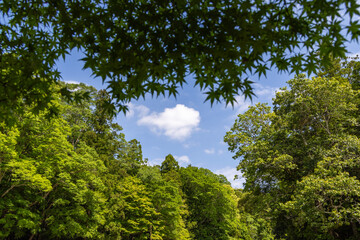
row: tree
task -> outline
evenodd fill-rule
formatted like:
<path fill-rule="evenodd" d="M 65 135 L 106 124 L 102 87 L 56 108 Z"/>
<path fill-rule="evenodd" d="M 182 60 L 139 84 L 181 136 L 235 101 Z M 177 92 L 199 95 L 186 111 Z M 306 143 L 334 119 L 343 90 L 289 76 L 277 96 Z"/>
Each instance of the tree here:
<path fill-rule="evenodd" d="M 45 120 L 44 113 L 37 115 L 27 112 L 21 118 L 18 124 L 11 129 L 1 128 L 0 157 L 1 161 L 0 170 L 1 175 L 0 200 L 0 211 L 1 215 L 0 224 L 0 238 L 37 238 L 41 239 L 60 238 L 93 238 L 100 237 L 97 228 L 103 224 L 105 220 L 103 209 L 105 199 L 103 193 L 105 187 L 99 175 L 106 169 L 94 150 L 80 142 L 75 150 L 68 140 L 68 136 L 71 135 L 69 126 L 63 118 L 54 118 L 50 121 Z"/>
<path fill-rule="evenodd" d="M 285 88 L 278 92 L 274 101 L 273 113 L 266 104 L 259 104 L 250 108 L 246 113 L 240 115 L 231 129 L 225 136 L 225 140 L 229 145 L 229 150 L 235 153 L 234 158 L 241 160 L 238 167 L 246 178 L 245 191 L 251 195 L 250 200 L 257 205 L 254 210 L 272 221 L 274 232 L 278 237 L 285 237 L 289 239 L 357 239 L 360 219 L 358 214 L 360 193 L 359 189 L 360 179 L 358 163 L 359 159 L 359 141 L 356 130 L 358 125 L 357 119 L 358 91 L 353 89 L 348 79 L 340 75 L 327 78 L 323 77 L 315 77 L 309 80 L 301 74 L 288 82 L 290 89 Z"/>
<path fill-rule="evenodd" d="M 69 102 L 64 99 L 63 98 L 61 102 L 63 108 L 61 112 L 64 118 L 71 128 L 71 134 L 68 138 L 69 142 L 73 145 L 74 149 L 76 149 L 78 144 L 81 142 L 88 133 L 88 132 L 92 130 L 91 122 L 93 121 L 93 116 L 91 108 L 93 107 L 94 103 L 94 99 L 97 93 L 96 89 L 94 87 L 88 86 L 82 83 L 78 84 L 70 84 L 62 83 L 61 86 L 65 86 L 70 90 L 74 92 L 79 92 L 86 93 L 89 97 L 88 101 L 74 102 Z"/>
<path fill-rule="evenodd" d="M 119 187 L 120 192 L 124 201 L 124 213 L 123 217 L 118 220 L 121 224 L 121 237 L 125 239 L 162 239 L 161 229 L 162 229 L 161 223 L 158 219 L 159 214 L 156 210 L 151 202 L 150 193 L 146 189 L 139 179 L 131 176 L 129 176 L 123 181 Z"/>
<path fill-rule="evenodd" d="M 84 68 L 90 69 L 95 77 L 99 77 L 108 83 L 108 90 L 111 96 L 106 105 L 112 113 L 115 108 L 125 111 L 127 102 L 143 97 L 147 94 L 176 96 L 178 87 L 186 83 L 185 76 L 193 75 L 197 86 L 204 90 L 209 102 L 220 101 L 232 104 L 236 101 L 235 96 L 242 93 L 248 98 L 254 94 L 247 72 L 265 75 L 268 69 L 274 66 L 280 71 L 300 72 L 305 71 L 313 73 L 319 65 L 329 65 L 331 57 L 344 57 L 346 52 L 345 43 L 349 40 L 359 40 L 359 4 L 354 0 L 325 1 L 283 0 L 259 1 L 255 0 L 235 1 L 143 1 L 74 1 L 67 0 L 46 2 L 42 1 L 21 1 L 9 0 L 0 2 L 0 10 L 3 16 L 0 26 L 1 31 L 0 44 L 1 67 L 0 90 L 0 115 L 4 118 L 17 109 L 21 99 L 39 109 L 49 108 L 52 97 L 51 92 L 52 84 L 59 82 L 61 75 L 56 68 L 56 63 L 61 57 L 65 58 L 72 50 L 76 49 L 84 54 Z M 64 87 L 59 92 L 70 98 L 71 92 Z"/>
<path fill-rule="evenodd" d="M 273 240 L 275 236 L 274 236 L 272 227 L 272 223 L 266 215 L 269 208 L 266 196 L 255 196 L 248 192 L 241 189 L 236 189 L 235 192 L 238 198 L 238 207 L 240 215 L 240 227 L 241 239 L 252 240 Z M 261 204 L 258 203 L 261 202 Z"/>
<path fill-rule="evenodd" d="M 175 158 L 170 154 L 166 156 L 164 161 L 162 163 L 160 169 L 161 173 L 164 174 L 170 171 L 177 171 L 179 170 L 179 166 L 177 160 L 176 162 Z"/>
<path fill-rule="evenodd" d="M 218 178 L 210 170 L 189 166 L 186 168 L 181 168 L 180 172 L 182 183 L 182 191 L 184 192 L 189 211 L 189 215 L 186 220 L 192 239 L 239 239 L 240 233 L 240 223 L 237 208 L 237 199 L 234 191 L 229 185 L 221 183 L 222 180 Z"/>
<path fill-rule="evenodd" d="M 164 240 L 181 240 L 190 239 L 190 236 L 188 230 L 185 225 L 184 219 L 186 212 L 183 199 L 182 199 L 180 186 L 179 186 L 173 181 L 167 181 L 163 179 L 161 174 L 158 168 L 156 167 L 143 166 L 138 173 L 138 177 L 143 181 L 150 193 L 152 203 L 157 212 L 160 213 L 157 219 L 161 222 L 162 229 L 160 230 L 162 234 Z"/>

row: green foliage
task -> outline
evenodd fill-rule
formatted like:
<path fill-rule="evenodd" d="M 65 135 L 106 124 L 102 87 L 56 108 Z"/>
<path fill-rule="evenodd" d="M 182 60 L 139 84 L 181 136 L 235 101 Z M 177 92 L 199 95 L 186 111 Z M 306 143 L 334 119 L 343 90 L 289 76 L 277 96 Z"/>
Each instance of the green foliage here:
<path fill-rule="evenodd" d="M 146 189 L 139 179 L 130 176 L 124 180 L 120 189 L 123 198 L 125 202 L 124 209 L 124 218 L 120 220 L 121 224 L 121 236 L 125 239 L 162 239 L 160 233 L 162 227 L 157 217 L 160 213 L 156 212 L 155 208 L 154 208 L 150 198 L 150 193 Z"/>
<path fill-rule="evenodd" d="M 161 223 L 162 228 L 161 231 L 163 239 L 176 240 L 190 239 L 189 233 L 185 226 L 184 217 L 186 213 L 185 208 L 184 202 L 181 196 L 181 193 L 178 185 L 172 181 L 167 181 L 163 179 L 160 172 L 158 168 L 154 167 L 143 167 L 139 172 L 138 176 L 144 183 L 151 193 L 151 200 L 156 210 L 159 214 L 158 218 Z M 168 159 L 170 155 L 166 157 Z"/>
<path fill-rule="evenodd" d="M 81 143 L 75 151 L 67 139 L 71 129 L 63 119 L 55 119 L 50 122 L 46 121 L 43 115 L 35 116 L 29 113 L 24 115 L 21 122 L 16 127 L 17 137 L 10 142 L 15 145 L 16 153 L 7 161 L 2 161 L 1 170 L 2 175 L 1 194 L 1 206 L 2 219 L 1 236 L 6 237 L 21 237 L 30 234 L 40 234 L 42 238 L 73 237 L 95 237 L 98 224 L 102 224 L 104 217 L 102 213 L 102 206 L 105 201 L 102 193 L 104 186 L 98 175 L 106 169 L 94 150 Z M 10 131 L 7 135 L 11 138 Z"/>
<path fill-rule="evenodd" d="M 304 237 L 315 236 L 319 239 L 336 239 L 339 235 L 345 238 L 353 237 L 358 238 L 357 228 L 357 223 L 360 218 L 360 204 L 358 200 L 360 195 L 359 166 L 359 158 L 360 142 L 358 138 L 353 136 L 348 136 L 341 138 L 334 140 L 334 145 L 326 154 L 323 160 L 319 161 L 313 173 L 303 178 L 298 184 L 292 197 L 291 201 L 286 202 L 283 206 L 289 213 L 289 215 L 294 217 L 294 223 L 303 230 Z M 302 227 L 307 223 L 306 228 Z"/>
<path fill-rule="evenodd" d="M 236 196 L 233 189 L 231 187 L 220 182 L 216 175 L 205 169 L 188 166 L 187 168 L 182 168 L 180 171 L 182 182 L 182 189 L 186 197 L 186 203 L 188 206 L 190 214 L 187 220 L 188 227 L 190 230 L 191 237 L 194 239 L 238 239 L 240 232 L 240 227 L 239 216 L 237 210 L 237 205 Z"/>
<path fill-rule="evenodd" d="M 169 155 L 167 155 L 165 159 L 162 163 L 160 169 L 161 173 L 164 174 L 170 171 L 177 171 L 179 170 L 179 166 L 177 161 L 175 159 L 170 153 Z"/>
<path fill-rule="evenodd" d="M 341 68 L 340 62 L 334 61 L 334 68 L 328 71 L 319 73 L 322 77 L 307 79 L 302 75 L 296 77 L 288 82 L 290 89 L 284 88 L 278 92 L 274 101 L 273 113 L 268 105 L 260 104 L 250 108 L 247 112 L 239 116 L 232 128 L 226 135 L 224 139 L 229 144 L 229 150 L 235 153 L 234 158 L 240 159 L 239 167 L 246 179 L 245 189 L 247 196 L 242 200 L 247 213 L 269 220 L 276 236 L 288 239 L 358 239 L 359 219 L 358 215 L 360 178 L 358 165 L 359 141 L 357 133 L 358 119 L 357 114 L 359 101 L 357 88 L 350 84 L 356 84 L 355 77 L 352 73 L 357 69 L 357 64 L 353 63 L 346 69 Z"/>
<path fill-rule="evenodd" d="M 85 69 L 90 69 L 94 76 L 106 81 L 111 98 L 103 103 L 103 110 L 113 113 L 117 110 L 127 111 L 126 105 L 130 100 L 144 97 L 148 93 L 154 96 L 165 95 L 176 96 L 178 87 L 186 83 L 185 77 L 190 74 L 194 76 L 196 85 L 206 93 L 209 102 L 223 101 L 227 104 L 234 104 L 236 96 L 241 93 L 250 98 L 254 95 L 252 86 L 247 73 L 256 73 L 260 76 L 265 75 L 270 68 L 274 67 L 280 71 L 314 73 L 319 65 L 330 66 L 331 57 L 345 57 L 347 39 L 359 40 L 359 3 L 353 0 L 325 1 L 282 0 L 262 1 L 253 0 L 237 1 L 135 1 L 87 1 L 75 2 L 67 0 L 53 2 L 8 0 L 0 2 L 1 22 L 0 54 L 1 58 L 0 65 L 1 72 L 0 83 L 0 117 L 7 118 L 21 109 L 22 101 L 38 110 L 50 108 L 54 113 L 60 112 L 56 108 L 49 106 L 53 97 L 52 83 L 59 83 L 61 75 L 56 68 L 56 62 L 61 58 L 66 58 L 70 51 L 75 49 L 85 54 L 83 60 Z M 55 90 L 71 100 L 86 97 L 76 93 L 73 95 L 65 88 Z"/>
<path fill-rule="evenodd" d="M 246 213 L 239 215 L 237 196 L 224 176 L 214 174 L 210 170 L 191 167 L 181 168 L 171 154 L 167 155 L 161 166 L 150 167 L 142 156 L 141 145 L 136 139 L 126 141 L 120 126 L 114 123 L 114 116 L 103 108 L 103 103 L 109 99 L 109 95 L 104 91 L 97 92 L 94 88 L 85 85 L 67 84 L 69 90 L 89 95 L 88 101 L 69 101 L 58 94 L 54 94 L 60 87 L 55 85 L 51 103 L 59 109 L 60 115 L 47 119 L 49 111 L 41 111 L 37 114 L 33 113 L 32 108 L 23 103 L 23 110 L 18 112 L 16 124 L 10 126 L 4 122 L 0 123 L 0 239 L 160 239 L 167 240 L 190 239 L 249 239 L 249 236 L 262 236 L 264 225 L 260 220 L 255 222 L 258 230 L 254 230 L 252 216 Z"/>
<path fill-rule="evenodd" d="M 240 232 L 243 239 L 263 239 L 270 240 L 275 239 L 273 232 L 273 228 L 271 220 L 269 216 L 269 212 L 271 211 L 271 197 L 267 194 L 254 194 L 254 192 L 245 191 L 241 189 L 236 189 L 235 192 L 238 199 L 238 207 L 240 215 L 241 228 Z"/>

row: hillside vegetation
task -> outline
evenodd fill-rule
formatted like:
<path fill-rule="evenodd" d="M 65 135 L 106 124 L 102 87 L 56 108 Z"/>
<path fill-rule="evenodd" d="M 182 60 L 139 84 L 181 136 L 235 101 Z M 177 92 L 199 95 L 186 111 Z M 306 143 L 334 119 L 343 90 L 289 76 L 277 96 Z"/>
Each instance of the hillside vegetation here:
<path fill-rule="evenodd" d="M 37 111 L 36 106 L 19 100 L 17 104 L 18 108 L 12 115 L 13 122 L 0 122 L 0 239 L 159 239 L 168 240 L 193 239 L 359 239 L 360 203 L 359 63 L 334 61 L 331 70 L 320 72 L 310 80 L 301 74 L 288 82 L 289 87 L 278 92 L 274 100 L 272 109 L 266 104 L 257 104 L 239 116 L 224 138 L 234 156 L 239 162 L 238 168 L 246 179 L 244 189 L 233 189 L 225 176 L 213 174 L 210 170 L 193 166 L 181 167 L 170 153 L 159 166 L 150 166 L 143 157 L 140 143 L 135 139 L 127 141 L 121 127 L 114 120 L 114 116 L 104 109 L 110 98 L 107 92 L 81 84 L 66 84 L 72 94 L 88 95 L 88 100 L 70 101 L 59 94 L 59 85 L 53 85 L 50 93 L 52 97 L 51 108 Z M 57 115 L 52 113 L 50 109 L 56 109 Z"/>

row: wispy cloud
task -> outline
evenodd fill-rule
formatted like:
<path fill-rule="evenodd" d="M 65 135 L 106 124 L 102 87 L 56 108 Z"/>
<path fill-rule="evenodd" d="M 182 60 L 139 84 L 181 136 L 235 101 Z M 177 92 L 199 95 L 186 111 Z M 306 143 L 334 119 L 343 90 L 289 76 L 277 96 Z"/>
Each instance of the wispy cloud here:
<path fill-rule="evenodd" d="M 177 104 L 174 108 L 165 108 L 163 112 L 159 113 L 154 112 L 150 114 L 144 114 L 137 122 L 137 124 L 149 127 L 152 131 L 158 134 L 164 135 L 172 139 L 182 141 L 189 137 L 197 129 L 200 122 L 200 113 L 194 109 L 181 104 Z"/>
<path fill-rule="evenodd" d="M 251 101 L 248 99 L 245 100 L 243 96 L 239 96 L 235 98 L 237 102 L 234 106 L 235 111 L 236 109 L 236 115 L 241 114 L 242 114 L 247 111 L 249 107 L 257 103 L 258 102 L 267 102 L 271 103 L 273 97 L 274 98 L 275 96 L 277 91 L 279 91 L 279 88 L 267 86 L 263 86 L 262 84 L 256 83 L 254 84 L 253 84 L 255 96 Z"/>
<path fill-rule="evenodd" d="M 248 109 L 252 104 L 250 100 L 243 100 L 245 99 L 241 96 L 240 96 L 236 98 L 237 102 L 237 103 L 234 108 L 236 109 L 236 115 L 241 114 L 247 111 Z"/>
<path fill-rule="evenodd" d="M 179 166 L 184 167 L 188 166 L 191 162 L 189 157 L 186 155 L 183 155 L 179 156 L 174 156 L 174 157 L 179 164 Z M 149 159 L 148 164 L 150 166 L 154 166 L 158 165 L 160 166 L 165 159 L 166 158 L 156 158 L 154 159 Z"/>
<path fill-rule="evenodd" d="M 160 164 L 165 160 L 161 158 L 156 158 L 154 159 L 149 159 L 147 164 L 150 166 L 162 165 Z"/>
<path fill-rule="evenodd" d="M 207 154 L 214 154 L 215 152 L 216 151 L 212 148 L 213 149 L 206 149 L 203 151 Z"/>
<path fill-rule="evenodd" d="M 128 107 L 129 111 L 126 113 L 126 117 L 129 118 L 131 118 L 135 116 L 136 114 L 138 117 L 142 117 L 147 115 L 150 111 L 151 110 L 147 107 L 143 105 L 137 105 L 130 103 L 129 102 Z"/>
<path fill-rule="evenodd" d="M 174 156 L 174 157 L 178 162 L 180 166 L 185 167 L 190 164 L 190 160 L 188 156 L 184 155 L 180 156 Z"/>
<path fill-rule="evenodd" d="M 275 94 L 279 89 L 279 88 L 267 86 L 264 86 L 258 83 L 257 83 L 255 84 L 254 85 L 254 92 L 255 94 L 259 99 L 262 98 L 265 100 L 269 100 L 270 101 L 274 96 L 275 98 Z"/>
<path fill-rule="evenodd" d="M 66 82 L 64 83 L 71 84 L 80 84 L 80 82 L 71 80 L 67 80 L 63 82 Z"/>

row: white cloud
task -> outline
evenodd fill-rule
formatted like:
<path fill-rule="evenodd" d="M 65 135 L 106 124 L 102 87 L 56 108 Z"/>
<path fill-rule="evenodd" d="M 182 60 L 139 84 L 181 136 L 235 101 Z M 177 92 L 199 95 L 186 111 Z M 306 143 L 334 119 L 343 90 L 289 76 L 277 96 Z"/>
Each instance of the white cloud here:
<path fill-rule="evenodd" d="M 220 141 L 219 139 L 219 144 L 225 146 L 227 146 L 227 142 L 226 144 L 222 138 Z M 229 126 L 224 126 L 224 130 L 227 131 L 229 131 L 231 127 Z"/>
<path fill-rule="evenodd" d="M 197 130 L 200 122 L 200 113 L 193 108 L 189 108 L 182 104 L 178 104 L 173 108 L 165 108 L 163 112 L 159 113 L 154 112 L 149 115 L 145 114 L 137 122 L 137 124 L 147 126 L 153 131 L 159 134 L 162 134 L 172 139 L 183 141 L 184 140 L 191 135 L 193 131 Z"/>
<path fill-rule="evenodd" d="M 258 102 L 266 102 L 271 103 L 273 97 L 274 99 L 276 92 L 280 91 L 280 89 L 275 87 L 264 86 L 258 83 L 254 83 L 256 84 L 253 84 L 255 96 L 253 97 L 252 102 L 248 99 L 245 100 L 243 96 L 237 96 L 236 99 L 237 103 L 234 106 L 234 107 L 236 111 L 236 115 L 241 114 L 242 114 L 247 111 L 250 106 L 254 105 Z"/>
<path fill-rule="evenodd" d="M 214 154 L 215 152 L 216 151 L 212 148 L 213 149 L 206 149 L 203 151 L 207 154 Z"/>
<path fill-rule="evenodd" d="M 181 156 L 174 156 L 174 157 L 178 162 L 180 166 L 185 167 L 190 164 L 191 161 L 187 155 L 183 155 Z M 149 160 L 148 161 L 148 165 L 150 166 L 161 165 L 165 158 L 157 158 Z"/>
<path fill-rule="evenodd" d="M 67 80 L 69 81 L 63 81 L 67 84 L 80 84 L 80 82 L 71 80 Z"/>
<path fill-rule="evenodd" d="M 137 105 L 130 103 L 128 105 L 128 113 L 127 111 L 126 116 L 127 118 L 131 118 L 136 115 L 135 114 L 140 117 L 143 117 L 147 115 L 150 111 L 151 110 L 147 107 L 143 105 Z"/>
<path fill-rule="evenodd" d="M 241 177 L 241 173 L 239 170 L 238 172 L 236 168 L 228 167 L 226 167 L 215 171 L 216 174 L 221 174 L 225 176 L 231 184 L 233 188 L 243 188 L 243 184 L 245 181 L 245 179 Z M 234 176 L 237 175 L 238 175 L 238 179 L 234 180 Z"/>
<path fill-rule="evenodd" d="M 161 163 L 165 160 L 161 158 L 156 158 L 154 159 L 148 160 L 148 163 L 146 163 L 150 166 L 161 165 Z"/>
<path fill-rule="evenodd" d="M 186 143 L 182 145 L 184 146 L 183 147 L 187 149 L 191 147 L 191 145 L 187 143 Z"/>
<path fill-rule="evenodd" d="M 236 115 L 241 114 L 247 111 L 250 106 L 252 105 L 250 101 L 248 100 L 244 101 L 246 100 L 239 98 L 239 101 L 237 98 L 238 104 L 237 103 L 235 107 L 236 109 Z"/>
<path fill-rule="evenodd" d="M 174 156 L 174 157 L 178 162 L 180 166 L 185 167 L 189 164 L 190 164 L 190 160 L 188 156 L 184 155 L 180 156 Z"/>
<path fill-rule="evenodd" d="M 75 84 L 79 85 L 80 83 L 81 82 L 70 80 L 66 81 L 63 81 L 67 84 Z M 75 92 L 79 90 L 80 90 L 80 88 L 76 88 L 71 90 L 69 89 L 70 92 Z"/>
<path fill-rule="evenodd" d="M 132 118 L 135 114 L 135 110 L 133 108 L 133 104 L 129 103 L 128 106 L 128 111 L 126 113 L 125 117 L 128 118 Z"/>
<path fill-rule="evenodd" d="M 260 84 L 256 83 L 255 85 L 254 83 L 254 92 L 257 97 L 261 98 L 265 98 L 267 100 L 271 100 L 274 96 L 275 98 L 275 93 L 280 89 L 278 88 L 266 86 L 264 86 Z"/>

